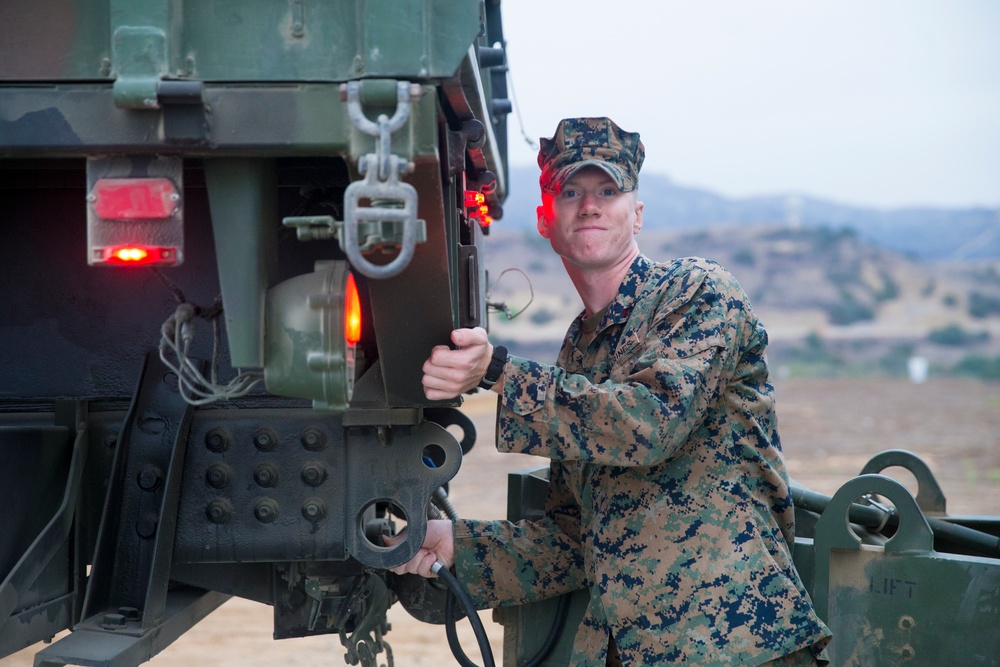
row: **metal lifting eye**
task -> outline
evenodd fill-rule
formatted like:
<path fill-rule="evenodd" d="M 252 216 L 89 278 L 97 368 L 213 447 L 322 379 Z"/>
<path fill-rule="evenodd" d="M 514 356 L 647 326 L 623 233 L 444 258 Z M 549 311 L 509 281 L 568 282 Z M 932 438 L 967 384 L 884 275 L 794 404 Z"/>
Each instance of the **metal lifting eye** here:
<path fill-rule="evenodd" d="M 397 107 L 391 118 L 382 113 L 374 123 L 364 115 L 361 107 L 359 82 L 351 81 L 346 85 L 348 114 L 353 124 L 361 131 L 376 137 L 375 153 L 366 154 L 359 160 L 358 171 L 366 176 L 363 181 L 352 182 L 344 192 L 344 224 L 343 249 L 353 267 L 370 278 L 381 279 L 394 277 L 404 270 L 412 259 L 417 241 L 417 192 L 412 185 L 400 181 L 399 177 L 413 167 L 408 161 L 391 153 L 391 134 L 403 126 L 410 114 L 410 83 L 397 81 Z M 362 222 L 394 222 L 402 227 L 400 250 L 397 257 L 385 265 L 375 265 L 362 255 L 359 240 L 358 226 Z M 363 200 L 388 204 L 361 206 Z"/>

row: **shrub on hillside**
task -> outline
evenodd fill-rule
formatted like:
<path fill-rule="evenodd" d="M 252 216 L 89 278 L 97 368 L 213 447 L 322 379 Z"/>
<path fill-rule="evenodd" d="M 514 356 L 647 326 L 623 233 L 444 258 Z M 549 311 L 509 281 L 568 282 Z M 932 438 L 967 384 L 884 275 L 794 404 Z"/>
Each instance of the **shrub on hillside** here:
<path fill-rule="evenodd" d="M 852 296 L 849 292 L 843 291 L 839 302 L 829 305 L 826 310 L 831 324 L 843 326 L 862 321 L 869 321 L 875 319 L 875 313 L 874 309 L 860 302 Z"/>
<path fill-rule="evenodd" d="M 983 294 L 978 292 L 971 292 L 970 294 L 968 307 L 970 315 L 977 318 L 986 318 L 995 315 L 1000 315 L 1000 298 Z"/>
<path fill-rule="evenodd" d="M 951 324 L 931 331 L 928 336 L 929 341 L 936 344 L 959 347 L 987 341 L 990 337 L 988 332 L 984 331 L 976 333 L 968 331 L 961 326 L 956 324 Z"/>
<path fill-rule="evenodd" d="M 875 296 L 876 300 L 881 301 L 886 301 L 898 298 L 900 294 L 900 289 L 898 284 L 892 276 L 887 271 L 881 271 L 880 275 L 882 282 L 882 288 L 876 291 Z"/>
<path fill-rule="evenodd" d="M 989 358 L 981 355 L 967 355 L 952 368 L 955 374 L 984 380 L 995 381 L 1000 381 L 1000 357 Z"/>

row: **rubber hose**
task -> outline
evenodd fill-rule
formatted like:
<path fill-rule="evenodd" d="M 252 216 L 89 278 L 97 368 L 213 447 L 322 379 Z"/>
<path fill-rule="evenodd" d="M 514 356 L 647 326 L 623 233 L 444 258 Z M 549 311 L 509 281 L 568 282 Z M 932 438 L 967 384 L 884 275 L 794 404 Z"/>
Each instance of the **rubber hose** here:
<path fill-rule="evenodd" d="M 438 575 L 462 605 L 471 623 L 484 660 L 484 667 L 495 667 L 495 663 L 491 648 L 483 626 L 471 597 L 454 575 L 439 562 L 435 562 L 432 567 L 432 572 Z M 448 629 L 449 643 L 456 658 L 463 667 L 476 667 L 464 653 L 458 643 L 453 624 Z M 449 596 L 446 604 L 451 604 L 452 596 Z M 446 615 L 451 615 L 446 611 Z"/>
<path fill-rule="evenodd" d="M 569 610 L 570 594 L 564 594 L 558 599 L 557 608 L 554 621 L 546 640 L 533 657 L 523 664 L 521 667 L 538 667 L 548 656 L 554 647 L 564 627 Z"/>

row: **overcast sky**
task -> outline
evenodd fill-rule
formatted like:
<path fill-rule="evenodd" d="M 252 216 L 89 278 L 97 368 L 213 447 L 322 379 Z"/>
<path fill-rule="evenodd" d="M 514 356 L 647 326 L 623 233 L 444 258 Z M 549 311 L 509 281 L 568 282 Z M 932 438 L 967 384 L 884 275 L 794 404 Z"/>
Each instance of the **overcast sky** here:
<path fill-rule="evenodd" d="M 535 151 L 521 138 L 521 125 L 532 141 L 551 134 L 563 116 L 608 115 L 626 130 L 640 132 L 647 152 L 644 170 L 668 175 L 677 183 L 708 188 L 730 196 L 795 192 L 866 206 L 944 205 L 1000 207 L 1000 0 L 504 0 L 502 6 L 510 69 L 517 107 L 508 119 L 511 164 L 535 165 Z"/>

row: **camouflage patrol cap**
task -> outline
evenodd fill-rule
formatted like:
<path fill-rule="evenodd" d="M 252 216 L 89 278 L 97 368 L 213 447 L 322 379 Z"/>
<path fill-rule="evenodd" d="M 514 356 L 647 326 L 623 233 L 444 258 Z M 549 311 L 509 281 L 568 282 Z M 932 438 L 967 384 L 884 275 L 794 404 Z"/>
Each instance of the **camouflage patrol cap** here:
<path fill-rule="evenodd" d="M 604 117 L 562 119 L 552 138 L 541 138 L 538 162 L 541 169 L 540 184 L 542 191 L 553 194 L 559 190 L 563 182 L 584 166 L 597 166 L 608 173 L 622 191 L 636 190 L 638 176 L 644 157 L 644 147 L 637 133 L 625 132 L 609 119 Z"/>

